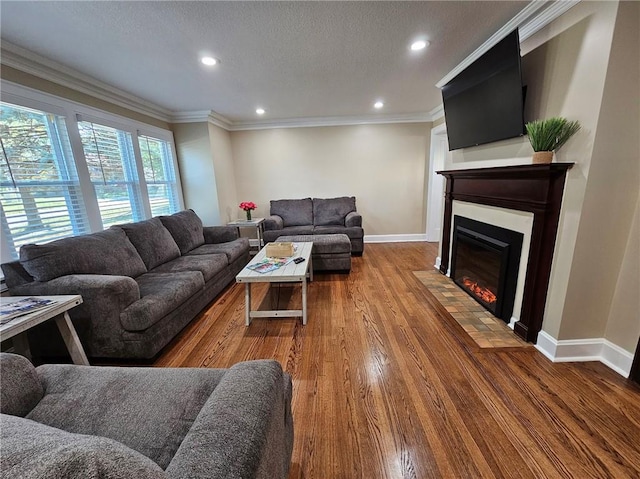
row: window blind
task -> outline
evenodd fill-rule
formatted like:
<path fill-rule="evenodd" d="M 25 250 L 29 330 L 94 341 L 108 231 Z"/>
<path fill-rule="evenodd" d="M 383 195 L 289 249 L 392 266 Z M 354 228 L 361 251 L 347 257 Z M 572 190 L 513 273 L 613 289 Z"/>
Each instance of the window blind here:
<path fill-rule="evenodd" d="M 132 135 L 128 132 L 86 121 L 79 121 L 78 126 L 91 181 L 94 187 L 104 228 L 115 225 L 144 219 L 141 193 L 133 149 Z"/>
<path fill-rule="evenodd" d="M 13 258 L 17 259 L 20 246 L 30 243 L 43 243 L 69 236 L 83 234 L 89 232 L 87 216 L 82 199 L 79 181 L 72 155 L 64 117 L 0 102 L 0 224 L 3 241 L 7 241 Z"/>
<path fill-rule="evenodd" d="M 139 141 L 143 165 L 144 174 L 147 187 L 152 216 L 167 215 L 178 211 L 180 207 L 179 203 L 178 188 L 170 142 L 147 136 L 139 135 Z"/>

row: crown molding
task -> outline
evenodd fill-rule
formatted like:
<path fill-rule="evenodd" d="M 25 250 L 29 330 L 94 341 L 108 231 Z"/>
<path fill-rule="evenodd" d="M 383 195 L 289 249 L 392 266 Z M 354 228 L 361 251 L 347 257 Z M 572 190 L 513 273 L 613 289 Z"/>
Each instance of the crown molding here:
<path fill-rule="evenodd" d="M 548 7 L 543 11 L 529 20 L 519 27 L 520 40 L 521 42 L 527 39 L 539 31 L 554 20 L 562 15 L 582 0 L 562 0 L 560 1 L 552 1 Z"/>
<path fill-rule="evenodd" d="M 431 121 L 434 121 L 442 117 L 444 117 L 444 108 L 443 104 L 441 104 L 436 107 L 432 109 L 429 113 L 432 119 Z"/>
<path fill-rule="evenodd" d="M 347 126 L 373 124 L 411 123 L 430 122 L 442 116 L 440 106 L 428 113 L 377 116 L 373 117 L 363 116 L 341 117 L 317 117 L 285 119 L 232 122 L 223 116 L 213 111 L 191 111 L 174 113 L 171 118 L 171 123 L 209 122 L 229 131 L 237 131 L 282 128 L 316 127 L 337 126 Z"/>
<path fill-rule="evenodd" d="M 170 118 L 170 111 L 124 91 L 116 88 L 87 75 L 41 56 L 35 53 L 6 41 L 2 40 L 0 44 L 2 54 L 1 59 L 2 64 L 68 88 L 109 102 L 116 105 L 162 121 L 168 122 Z"/>
<path fill-rule="evenodd" d="M 418 113 L 416 114 L 407 114 L 376 116 L 324 117 L 315 117 L 277 120 L 253 121 L 240 122 L 232 123 L 229 129 L 231 131 L 254 130 L 264 129 L 283 128 L 317 127 L 336 126 L 346 126 L 376 124 L 410 123 L 429 122 L 434 121 L 429 113 Z"/>
<path fill-rule="evenodd" d="M 538 0 L 534 0 L 488 39 L 479 47 L 461 62 L 436 84 L 436 87 L 441 88 L 514 30 L 518 27 L 521 42 L 525 40 L 537 32 L 581 1 L 582 0 L 562 0 L 556 1 Z"/>
<path fill-rule="evenodd" d="M 211 110 L 203 110 L 201 111 L 196 111 L 174 112 L 170 119 L 170 123 L 184 123 L 205 122 L 213 124 L 229 131 L 233 123 L 225 117 Z"/>

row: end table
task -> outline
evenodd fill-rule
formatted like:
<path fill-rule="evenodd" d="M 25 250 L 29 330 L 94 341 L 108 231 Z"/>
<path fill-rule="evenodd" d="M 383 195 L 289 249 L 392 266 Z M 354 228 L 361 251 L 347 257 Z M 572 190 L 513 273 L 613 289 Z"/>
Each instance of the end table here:
<path fill-rule="evenodd" d="M 53 304 L 43 309 L 37 310 L 11 320 L 0 327 L 0 342 L 13 338 L 16 352 L 30 359 L 31 354 L 25 332 L 33 327 L 50 319 L 54 319 L 70 354 L 74 364 L 89 365 L 87 357 L 68 313 L 70 309 L 83 302 L 81 295 L 60 295 L 58 296 L 35 296 L 40 298 L 53 300 Z M 2 297 L 1 302 L 10 302 L 26 298 L 25 296 Z"/>
<path fill-rule="evenodd" d="M 251 253 L 254 254 L 261 249 L 264 245 L 264 218 L 253 218 L 251 220 L 241 219 L 235 220 L 226 224 L 229 226 L 234 226 L 238 229 L 238 233 L 240 236 L 240 228 L 255 228 L 257 233 L 258 242 L 258 246 L 257 251 Z"/>

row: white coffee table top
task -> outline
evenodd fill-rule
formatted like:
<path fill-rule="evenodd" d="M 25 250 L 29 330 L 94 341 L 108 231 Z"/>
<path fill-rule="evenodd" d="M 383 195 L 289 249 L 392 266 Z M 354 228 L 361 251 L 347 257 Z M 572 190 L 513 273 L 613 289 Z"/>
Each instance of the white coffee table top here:
<path fill-rule="evenodd" d="M 67 311 L 77 305 L 83 302 L 81 295 L 58 295 L 56 296 L 33 296 L 39 298 L 52 300 L 56 302 L 49 306 L 15 318 L 0 327 L 0 339 L 3 341 L 10 338 L 54 317 Z M 0 298 L 0 303 L 9 303 L 18 300 L 24 299 L 32 296 L 10 296 Z"/>
<path fill-rule="evenodd" d="M 284 266 L 272 271 L 265 273 L 260 273 L 252 270 L 246 267 L 257 263 L 264 259 L 266 255 L 266 246 L 262 248 L 243 270 L 236 276 L 236 283 L 261 282 L 293 282 L 300 281 L 307 275 L 313 243 L 311 242 L 293 243 L 298 247 L 293 257 L 301 257 L 306 260 L 297 264 L 292 261 Z"/>

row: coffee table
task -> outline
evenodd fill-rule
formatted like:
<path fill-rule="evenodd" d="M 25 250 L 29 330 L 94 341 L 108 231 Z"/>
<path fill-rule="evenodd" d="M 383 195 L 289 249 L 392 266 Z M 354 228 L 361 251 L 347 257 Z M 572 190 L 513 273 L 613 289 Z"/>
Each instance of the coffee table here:
<path fill-rule="evenodd" d="M 291 262 L 275 270 L 265 273 L 260 273 L 247 268 L 265 259 L 266 253 L 266 247 L 262 248 L 248 264 L 236 277 L 236 283 L 245 283 L 245 324 L 249 327 L 252 318 L 277 317 L 302 317 L 302 324 L 307 325 L 307 277 L 311 282 L 313 278 L 313 273 L 311 253 L 313 245 L 312 241 L 302 243 L 294 243 L 297 248 L 294 257 L 301 257 L 306 260 L 298 264 Z M 302 284 L 302 310 L 251 310 L 251 283 L 298 283 Z"/>
<path fill-rule="evenodd" d="M 40 298 L 53 300 L 54 304 L 47 307 L 18 317 L 0 327 L 0 342 L 12 338 L 16 352 L 30 358 L 30 351 L 25 332 L 31 328 L 48 320 L 54 318 L 74 364 L 89 365 L 87 357 L 68 313 L 70 309 L 83 302 L 81 295 L 59 295 L 57 296 L 36 296 Z M 0 302 L 10 302 L 26 298 L 26 296 L 16 296 L 12 297 L 3 297 Z"/>

